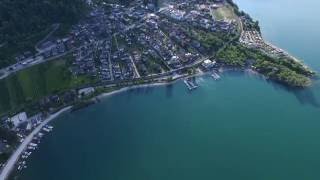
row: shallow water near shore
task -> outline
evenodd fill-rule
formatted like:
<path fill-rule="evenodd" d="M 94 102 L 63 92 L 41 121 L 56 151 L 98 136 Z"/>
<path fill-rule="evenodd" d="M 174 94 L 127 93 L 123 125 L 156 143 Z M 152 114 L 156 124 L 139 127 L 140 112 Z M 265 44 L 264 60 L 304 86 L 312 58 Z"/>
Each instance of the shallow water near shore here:
<path fill-rule="evenodd" d="M 181 81 L 172 85 L 149 88 L 142 88 L 131 90 L 103 98 L 101 102 L 73 113 L 63 115 L 53 122 L 54 130 L 43 138 L 40 146 L 27 161 L 28 168 L 23 170 L 19 179 L 26 180 L 86 180 L 90 179 L 99 180 L 139 180 L 215 179 L 230 180 L 238 179 L 245 180 L 283 180 L 320 179 L 319 165 L 320 161 L 320 83 L 316 80 L 313 87 L 305 90 L 290 90 L 280 85 L 267 81 L 260 77 L 247 72 L 224 72 L 220 81 L 214 81 L 209 75 L 197 78 L 201 87 L 190 93 Z M 316 10 L 320 3 L 315 0 L 304 0 L 305 7 L 299 7 L 299 1 L 279 0 L 235 0 L 241 8 L 260 21 L 264 37 L 268 40 L 302 59 L 313 69 L 320 72 L 320 56 L 317 52 L 320 44 L 320 25 Z M 301 19 L 295 19 L 297 11 Z M 279 10 L 278 6 L 287 8 Z M 310 15 L 309 11 L 314 12 L 313 16 Z"/>

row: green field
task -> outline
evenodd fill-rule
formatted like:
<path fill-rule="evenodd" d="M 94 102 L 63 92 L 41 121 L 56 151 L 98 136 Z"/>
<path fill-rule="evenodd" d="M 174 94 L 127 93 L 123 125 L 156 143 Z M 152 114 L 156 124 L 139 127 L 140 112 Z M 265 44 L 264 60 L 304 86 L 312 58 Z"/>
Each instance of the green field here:
<path fill-rule="evenodd" d="M 26 69 L 12 75 L 4 79 L 0 80 L 0 115 L 10 111 L 19 109 L 24 107 L 26 103 L 34 102 L 40 98 L 51 94 L 61 92 L 68 89 L 76 87 L 82 84 L 88 83 L 91 81 L 90 78 L 84 77 L 76 77 L 72 75 L 68 69 L 68 61 L 72 60 L 69 58 L 60 59 L 37 65 Z"/>
<path fill-rule="evenodd" d="M 213 11 L 213 17 L 217 20 L 225 20 L 223 19 L 231 20 L 235 20 L 237 16 L 236 15 L 233 10 L 232 7 L 228 6 L 225 6 L 221 7 Z"/>

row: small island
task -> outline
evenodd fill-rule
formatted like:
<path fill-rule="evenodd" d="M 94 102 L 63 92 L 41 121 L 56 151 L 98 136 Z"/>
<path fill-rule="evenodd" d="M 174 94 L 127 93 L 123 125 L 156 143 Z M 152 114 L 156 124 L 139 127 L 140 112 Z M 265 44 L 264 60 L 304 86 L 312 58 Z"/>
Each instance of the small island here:
<path fill-rule="evenodd" d="M 53 4 L 43 4 L 36 0 L 32 3 L 19 2 L 30 11 L 42 7 L 48 11 L 41 11 L 36 15 L 45 17 L 46 22 L 40 22 L 31 12 L 29 17 L 20 17 L 33 19 L 27 22 L 21 22 L 14 25 L 7 23 L 0 30 L 0 58 L 5 59 L 0 62 L 0 109 L 1 125 L 0 132 L 0 163 L 3 170 L 1 177 L 7 178 L 11 171 L 17 172 L 25 167 L 25 159 L 30 155 L 27 151 L 36 147 L 36 143 L 42 136 L 41 131 L 49 131 L 53 128 L 46 124 L 63 112 L 69 110 L 74 111 L 99 101 L 100 96 L 135 87 L 168 84 L 184 78 L 189 89 L 197 86 L 188 78 L 204 74 L 211 74 L 215 80 L 219 78 L 218 72 L 226 69 L 251 70 L 260 74 L 266 78 L 291 88 L 306 88 L 312 85 L 312 79 L 316 74 L 299 60 L 283 50 L 267 42 L 262 38 L 259 23 L 237 7 L 232 0 L 174 0 L 170 1 L 152 0 L 136 0 L 132 1 L 118 0 L 74 0 L 65 2 L 57 7 Z M 1 3 L 0 8 L 13 9 L 18 3 Z M 25 25 L 29 26 L 40 23 L 35 29 L 29 28 L 18 30 L 11 30 Z M 20 15 L 7 15 L 13 20 Z M 17 164 L 15 170 L 11 169 Z M 16 156 L 10 156 L 15 152 Z"/>

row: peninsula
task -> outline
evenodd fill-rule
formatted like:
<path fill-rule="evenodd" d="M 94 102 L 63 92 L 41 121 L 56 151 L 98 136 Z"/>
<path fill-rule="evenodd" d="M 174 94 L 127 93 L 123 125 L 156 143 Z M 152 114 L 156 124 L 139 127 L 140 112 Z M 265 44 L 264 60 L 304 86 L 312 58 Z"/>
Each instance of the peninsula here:
<path fill-rule="evenodd" d="M 300 61 L 285 51 L 265 41 L 262 37 L 258 22 L 253 20 L 248 14 L 239 10 L 232 0 L 173 0 L 169 1 L 153 0 L 136 0 L 132 1 L 114 0 L 77 0 L 78 6 L 72 8 L 78 13 L 69 13 L 78 15 L 68 21 L 53 17 L 52 23 L 45 26 L 43 35 L 35 41 L 28 41 L 28 36 L 34 36 L 37 32 L 24 32 L 24 36 L 16 35 L 17 39 L 23 37 L 28 45 L 12 50 L 12 39 L 0 35 L 0 57 L 6 59 L 5 63 L 1 63 L 0 78 L 0 110 L 1 122 L 0 151 L 1 177 L 7 178 L 8 174 L 13 171 L 18 171 L 25 165 L 17 166 L 18 170 L 14 170 L 14 164 L 21 158 L 27 158 L 28 153 L 22 157 L 25 150 L 39 131 L 63 108 L 73 106 L 72 110 L 84 107 L 97 100 L 97 96 L 125 88 L 142 85 L 163 84 L 209 72 L 215 79 L 219 78 L 218 72 L 222 69 L 249 69 L 259 73 L 268 79 L 292 88 L 306 88 L 312 85 L 312 77 L 316 74 Z M 187 79 L 186 84 L 191 89 L 197 86 Z"/>

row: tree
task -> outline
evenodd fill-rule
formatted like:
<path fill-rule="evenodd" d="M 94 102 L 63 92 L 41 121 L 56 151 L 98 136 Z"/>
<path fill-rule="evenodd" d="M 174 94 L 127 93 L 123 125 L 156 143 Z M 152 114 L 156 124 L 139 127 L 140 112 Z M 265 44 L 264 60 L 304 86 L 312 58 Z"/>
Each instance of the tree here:
<path fill-rule="evenodd" d="M 73 24 L 83 17 L 87 11 L 88 8 L 85 0 L 45 0 L 47 1 L 39 0 L 0 0 L 0 42 L 4 44 L 0 49 L 0 67 L 6 66 L 14 62 L 14 56 L 18 53 L 28 50 L 33 49 L 35 41 L 39 40 L 45 36 L 47 31 L 50 30 L 51 25 L 55 23 L 59 23 L 63 25 L 69 25 Z"/>

